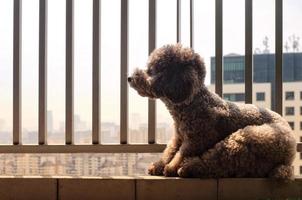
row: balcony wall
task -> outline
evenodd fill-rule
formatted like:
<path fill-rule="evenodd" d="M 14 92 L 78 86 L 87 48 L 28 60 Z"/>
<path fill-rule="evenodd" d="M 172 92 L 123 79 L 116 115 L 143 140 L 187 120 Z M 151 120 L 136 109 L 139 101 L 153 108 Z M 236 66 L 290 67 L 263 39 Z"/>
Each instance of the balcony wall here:
<path fill-rule="evenodd" d="M 87 200 L 102 199 L 111 200 L 115 199 L 132 200 L 173 199 L 182 200 L 194 199 L 213 200 L 256 199 L 302 199 L 302 178 L 297 178 L 293 181 L 287 183 L 274 181 L 265 179 L 191 179 L 171 178 L 144 176 L 137 177 L 46 177 L 0 177 L 0 194 L 1 200 L 10 199 L 21 199 L 66 200 L 78 200 Z"/>

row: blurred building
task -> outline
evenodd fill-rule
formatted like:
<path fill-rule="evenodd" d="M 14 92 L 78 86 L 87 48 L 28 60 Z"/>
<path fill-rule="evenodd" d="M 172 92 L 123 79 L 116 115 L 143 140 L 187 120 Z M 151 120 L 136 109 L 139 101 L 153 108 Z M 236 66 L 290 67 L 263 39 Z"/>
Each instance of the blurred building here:
<path fill-rule="evenodd" d="M 49 110 L 47 112 L 47 129 L 48 133 L 53 133 L 54 130 L 53 125 L 54 127 L 53 120 L 53 111 Z"/>
<path fill-rule="evenodd" d="M 112 122 L 105 122 L 101 123 L 101 139 L 103 143 L 118 143 L 119 141 L 119 126 Z"/>

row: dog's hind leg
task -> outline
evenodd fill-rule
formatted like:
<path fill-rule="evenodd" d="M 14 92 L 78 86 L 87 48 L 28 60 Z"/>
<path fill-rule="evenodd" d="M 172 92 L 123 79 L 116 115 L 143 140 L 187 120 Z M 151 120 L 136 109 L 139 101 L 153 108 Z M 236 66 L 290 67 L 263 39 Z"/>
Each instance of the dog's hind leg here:
<path fill-rule="evenodd" d="M 179 176 L 184 177 L 263 177 L 270 177 L 270 173 L 273 171 L 271 177 L 279 177 L 284 179 L 290 176 L 287 166 L 291 165 L 293 159 L 295 154 L 295 140 L 289 135 L 293 132 L 287 127 L 274 122 L 273 124 L 265 124 L 258 126 L 248 126 L 235 132 L 224 140 L 218 143 L 212 148 L 199 157 L 189 157 L 185 158 L 181 167 L 178 172 Z M 283 167 L 275 168 L 281 165 L 285 165 Z"/>
<path fill-rule="evenodd" d="M 270 174 L 269 173 L 269 177 L 274 179 L 281 180 L 293 180 L 294 178 L 294 171 L 292 166 L 286 165 L 281 165 L 272 170 Z"/>

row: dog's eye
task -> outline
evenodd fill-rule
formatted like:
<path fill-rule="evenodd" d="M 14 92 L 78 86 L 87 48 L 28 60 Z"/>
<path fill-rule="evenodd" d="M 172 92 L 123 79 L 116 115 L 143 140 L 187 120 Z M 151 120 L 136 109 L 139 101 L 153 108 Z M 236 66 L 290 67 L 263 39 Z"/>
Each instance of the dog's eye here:
<path fill-rule="evenodd" d="M 149 68 L 148 70 L 147 68 L 147 74 L 150 76 L 152 76 L 154 73 L 152 69 L 153 68 Z"/>

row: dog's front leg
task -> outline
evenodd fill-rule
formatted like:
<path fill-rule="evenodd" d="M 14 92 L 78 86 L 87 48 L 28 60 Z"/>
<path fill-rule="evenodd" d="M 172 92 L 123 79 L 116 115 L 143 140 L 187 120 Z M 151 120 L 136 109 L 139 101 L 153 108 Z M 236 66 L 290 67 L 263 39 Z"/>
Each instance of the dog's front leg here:
<path fill-rule="evenodd" d="M 171 177 L 178 176 L 177 172 L 183 160 L 183 156 L 180 151 L 178 151 L 173 158 L 169 163 L 169 164 L 166 165 L 164 169 L 164 172 L 163 172 L 165 176 Z"/>
<path fill-rule="evenodd" d="M 183 141 L 178 151 L 170 162 L 165 166 L 164 171 L 164 175 L 167 176 L 178 176 L 177 170 L 178 172 L 178 170 L 181 166 L 185 158 L 196 156 L 202 154 L 199 154 L 200 150 L 200 146 L 198 142 L 193 142 L 199 140 L 185 140 L 187 141 Z"/>
<path fill-rule="evenodd" d="M 175 155 L 178 151 L 181 144 L 181 140 L 178 135 L 179 134 L 175 134 L 173 138 L 171 139 L 167 145 L 166 149 L 164 151 L 160 160 L 156 162 L 151 164 L 148 170 L 148 173 L 151 175 L 163 175 L 165 166 L 169 163 L 174 159 Z"/>

